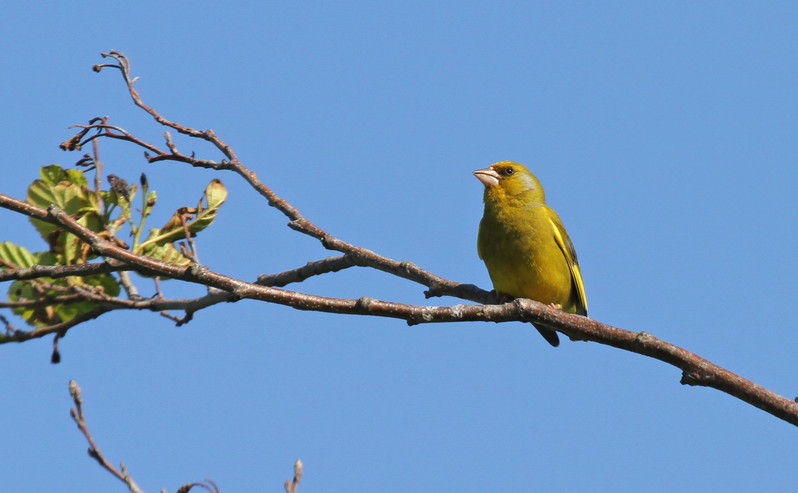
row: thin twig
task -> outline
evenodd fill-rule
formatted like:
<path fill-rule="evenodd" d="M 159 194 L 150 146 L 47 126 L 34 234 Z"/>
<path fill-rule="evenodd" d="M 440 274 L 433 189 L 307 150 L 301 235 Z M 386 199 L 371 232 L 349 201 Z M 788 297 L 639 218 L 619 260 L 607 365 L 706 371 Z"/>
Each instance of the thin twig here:
<path fill-rule="evenodd" d="M 188 493 L 192 488 L 196 487 L 200 487 L 212 493 L 218 493 L 220 492 L 219 488 L 214 481 L 206 478 L 205 482 L 201 482 L 189 483 L 182 486 L 178 489 L 176 493 Z"/>
<path fill-rule="evenodd" d="M 8 334 L 13 334 L 19 331 L 15 326 L 8 321 L 4 316 L 0 315 L 0 321 L 4 326 L 7 335 Z"/>
<path fill-rule="evenodd" d="M 70 380 L 69 384 L 69 388 L 75 407 L 70 410 L 70 414 L 81 432 L 87 440 L 89 444 L 88 454 L 93 458 L 105 469 L 127 485 L 132 493 L 142 493 L 142 491 L 128 473 L 123 462 L 118 469 L 111 464 L 105 457 L 100 450 L 88 429 L 85 420 L 82 404 L 81 389 L 74 380 Z"/>
<path fill-rule="evenodd" d="M 293 480 L 286 480 L 284 486 L 286 493 L 296 493 L 298 484 L 301 480 L 303 473 L 303 465 L 300 459 L 297 459 L 294 465 L 294 473 Z"/>
<path fill-rule="evenodd" d="M 93 161 L 95 168 L 95 175 L 94 180 L 95 190 L 94 190 L 98 204 L 102 204 L 101 185 L 102 187 L 102 163 L 99 157 L 99 145 L 97 139 L 92 142 L 93 146 Z"/>
<path fill-rule="evenodd" d="M 125 271 L 118 272 L 118 277 L 121 285 L 125 291 L 129 299 L 134 300 L 139 300 L 141 297 L 137 288 L 132 282 L 130 278 L 129 272 Z"/>
<path fill-rule="evenodd" d="M 65 333 L 71 328 L 80 324 L 99 317 L 104 314 L 112 310 L 112 308 L 103 306 L 98 306 L 88 311 L 76 316 L 70 320 L 25 331 L 19 331 L 6 335 L 0 335 L 0 344 L 11 342 L 22 342 L 33 339 L 40 338 L 52 334 L 58 334 Z"/>
<path fill-rule="evenodd" d="M 71 276 L 82 277 L 119 271 L 134 270 L 134 267 L 113 261 L 105 261 L 100 262 L 70 265 L 59 265 L 53 266 L 37 265 L 27 268 L 21 268 L 5 270 L 0 270 L 0 282 L 11 280 L 21 280 L 36 279 L 44 277 L 55 278 L 61 278 Z M 3 200 L 3 197 L 0 193 L 0 204 Z"/>
<path fill-rule="evenodd" d="M 35 299 L 11 302 L 0 302 L 0 308 L 29 308 L 43 306 L 50 306 L 58 304 L 64 305 L 78 303 L 86 301 L 85 297 L 81 294 L 69 294 L 67 295 L 44 295 Z"/>
<path fill-rule="evenodd" d="M 291 270 L 275 274 L 263 275 L 258 276 L 257 284 L 274 287 L 282 287 L 292 283 L 296 283 L 301 282 L 313 276 L 339 271 L 347 268 L 356 265 L 352 257 L 344 255 L 345 256 L 329 257 L 325 259 L 309 262 L 305 265 L 296 269 Z"/>
<path fill-rule="evenodd" d="M 187 223 L 186 218 L 183 214 L 179 214 L 178 217 L 185 235 L 185 239 L 191 249 L 183 253 L 186 257 L 190 259 L 194 264 L 200 264 L 197 247 L 192 237 L 188 222 Z"/>

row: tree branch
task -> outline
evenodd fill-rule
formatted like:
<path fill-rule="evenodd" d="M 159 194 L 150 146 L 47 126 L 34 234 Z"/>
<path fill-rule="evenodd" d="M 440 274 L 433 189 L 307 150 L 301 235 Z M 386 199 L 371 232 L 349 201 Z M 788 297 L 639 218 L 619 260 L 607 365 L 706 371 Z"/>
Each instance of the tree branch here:
<path fill-rule="evenodd" d="M 643 332 L 637 333 L 620 329 L 580 316 L 566 313 L 532 300 L 519 299 L 500 305 L 417 306 L 364 297 L 356 300 L 326 297 L 268 287 L 243 281 L 193 265 L 185 267 L 167 263 L 129 252 L 84 227 L 57 207 L 51 206 L 47 212 L 46 221 L 58 224 L 90 244 L 96 253 L 136 267 L 143 272 L 205 285 L 219 289 L 238 298 L 247 298 L 281 304 L 304 310 L 401 318 L 412 324 L 439 322 L 476 321 L 530 321 L 557 329 L 573 339 L 597 342 L 658 359 L 682 369 L 682 384 L 713 387 L 743 400 L 793 424 L 798 425 L 798 403 L 791 401 L 683 349 Z M 21 337 L 18 332 L 6 338 L 13 340 Z M 47 333 L 58 331 L 51 325 Z M 103 308 L 92 319 L 109 309 Z M 151 300 L 150 306 L 158 305 L 156 300 Z M 143 303 L 130 301 L 129 306 Z M 41 211 L 33 211 L 38 216 L 42 216 Z M 62 330 L 65 324 L 58 324 Z"/>
<path fill-rule="evenodd" d="M 75 407 L 70 410 L 70 415 L 89 444 L 88 454 L 102 467 L 127 485 L 131 493 L 144 493 L 129 474 L 124 463 L 120 463 L 120 468 L 118 469 L 108 461 L 97 445 L 86 424 L 83 408 L 82 390 L 74 380 L 70 380 L 69 385 L 69 390 Z M 206 478 L 205 482 L 198 482 L 185 484 L 178 489 L 176 493 L 187 493 L 194 487 L 200 487 L 212 493 L 219 493 L 219 487 L 211 480 Z"/>
<path fill-rule="evenodd" d="M 64 335 L 71 328 L 87 321 L 97 318 L 107 312 L 111 311 L 111 307 L 97 306 L 91 310 L 75 317 L 68 321 L 58 323 L 25 331 L 19 330 L 10 334 L 0 335 L 0 344 L 11 342 L 22 342 L 33 339 L 40 338 L 52 334 L 57 334 Z"/>
<path fill-rule="evenodd" d="M 70 380 L 69 384 L 69 388 L 75 407 L 70 410 L 70 414 L 89 444 L 88 455 L 93 458 L 105 469 L 127 485 L 131 493 L 143 493 L 127 472 L 126 467 L 123 462 L 118 470 L 107 460 L 99 449 L 89 431 L 85 421 L 82 404 L 81 389 L 74 380 Z"/>
<path fill-rule="evenodd" d="M 181 280 L 213 288 L 206 296 L 192 300 L 139 299 L 132 295 L 126 300 L 84 290 L 80 294 L 98 304 L 95 309 L 69 322 L 36 329 L 27 332 L 7 330 L 0 342 L 21 341 L 51 333 L 64 334 L 68 328 L 114 309 L 185 310 L 186 316 L 182 319 L 171 318 L 179 324 L 189 321 L 196 310 L 220 302 L 249 298 L 305 310 L 403 319 L 409 324 L 473 321 L 531 321 L 561 332 L 576 340 L 592 341 L 654 358 L 679 368 L 682 372 L 681 383 L 715 388 L 749 403 L 794 425 L 798 425 L 798 403 L 776 394 L 706 360 L 695 354 L 643 332 L 632 332 L 607 325 L 585 317 L 569 314 L 534 301 L 521 299 L 498 305 L 496 295 L 470 284 L 462 284 L 442 278 L 407 261 L 397 261 L 334 237 L 307 219 L 293 206 L 278 196 L 239 161 L 234 151 L 211 130 L 200 131 L 168 120 L 144 103 L 134 87 L 127 58 L 115 51 L 102 55 L 114 59 L 116 63 L 98 65 L 94 69 L 113 68 L 120 70 L 134 103 L 152 116 L 161 124 L 189 136 L 211 142 L 226 158 L 216 161 L 180 154 L 167 131 L 165 138 L 168 153 L 101 119 L 94 119 L 63 146 L 74 150 L 99 137 L 122 139 L 147 149 L 147 162 L 175 161 L 201 168 L 232 171 L 239 175 L 272 206 L 289 219 L 288 227 L 317 239 L 327 249 L 342 252 L 341 256 L 310 262 L 304 266 L 283 273 L 261 276 L 257 282 L 248 282 L 214 272 L 195 263 L 187 266 L 172 264 L 134 253 L 86 228 L 55 205 L 46 210 L 0 194 L 0 206 L 19 213 L 54 224 L 80 238 L 105 260 L 97 263 L 53 268 L 37 267 L 9 270 L 0 280 L 85 275 L 90 273 L 135 271 L 141 274 Z M 368 267 L 424 285 L 427 297 L 448 295 L 475 302 L 481 305 L 421 306 L 369 298 L 349 299 L 321 296 L 279 288 L 290 283 L 300 282 L 312 276 L 335 272 L 353 266 Z M 92 130 L 97 134 L 85 137 Z"/>
<path fill-rule="evenodd" d="M 23 280 L 38 279 L 43 277 L 56 278 L 60 278 L 72 276 L 85 276 L 122 271 L 135 270 L 133 267 L 113 261 L 106 260 L 102 262 L 70 265 L 44 266 L 45 265 L 37 265 L 27 268 L 21 268 L 5 270 L 0 271 L 0 282 L 11 280 Z M 0 193 L 0 203 L 2 203 L 5 196 Z"/>

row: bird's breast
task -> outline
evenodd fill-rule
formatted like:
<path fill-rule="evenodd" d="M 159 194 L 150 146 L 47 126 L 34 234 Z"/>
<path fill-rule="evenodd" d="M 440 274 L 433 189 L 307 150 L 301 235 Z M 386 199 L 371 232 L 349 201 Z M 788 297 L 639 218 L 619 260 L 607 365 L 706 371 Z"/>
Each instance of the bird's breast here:
<path fill-rule="evenodd" d="M 545 303 L 567 304 L 571 297 L 572 285 L 570 270 L 562 251 L 555 241 L 551 223 L 547 215 L 545 205 L 515 210 L 486 210 L 480 228 L 478 243 L 479 252 L 485 263 L 496 291 L 515 297 L 529 298 Z"/>

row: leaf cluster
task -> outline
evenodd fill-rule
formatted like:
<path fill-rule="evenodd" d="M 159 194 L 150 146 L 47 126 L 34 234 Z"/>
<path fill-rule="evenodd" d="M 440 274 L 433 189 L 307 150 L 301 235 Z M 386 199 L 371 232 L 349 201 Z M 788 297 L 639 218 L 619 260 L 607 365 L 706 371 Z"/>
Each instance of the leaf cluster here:
<path fill-rule="evenodd" d="M 217 178 L 210 183 L 196 206 L 179 208 L 162 227 L 149 229 L 146 237 L 142 239 L 146 221 L 157 202 L 157 193 L 149 188 L 146 176 L 142 173 L 139 185 L 129 185 L 125 180 L 109 174 L 107 189 L 92 189 L 83 169 L 64 169 L 56 164 L 40 168 L 40 178 L 33 181 L 27 190 L 26 202 L 44 209 L 54 204 L 75 219 L 80 225 L 130 251 L 174 264 L 185 265 L 191 264 L 195 257 L 186 247 L 178 242 L 192 237 L 212 223 L 228 194 L 224 186 Z M 13 310 L 29 324 L 36 327 L 66 322 L 93 309 L 104 298 L 113 298 L 119 295 L 121 290 L 120 280 L 109 272 L 84 276 L 46 277 L 13 281 L 8 290 L 8 299 L 14 305 Z M 30 217 L 31 223 L 47 245 L 47 249 L 33 253 L 24 247 L 7 241 L 0 243 L 0 270 L 10 270 L 32 268 L 36 266 L 61 266 L 85 264 L 97 259 L 97 255 L 89 244 L 74 234 L 54 224 Z M 123 231 L 128 231 L 132 241 L 131 247 L 118 236 Z M 137 209 L 132 204 L 141 186 L 141 203 Z M 78 293 L 92 293 L 92 297 L 80 296 L 69 296 Z"/>

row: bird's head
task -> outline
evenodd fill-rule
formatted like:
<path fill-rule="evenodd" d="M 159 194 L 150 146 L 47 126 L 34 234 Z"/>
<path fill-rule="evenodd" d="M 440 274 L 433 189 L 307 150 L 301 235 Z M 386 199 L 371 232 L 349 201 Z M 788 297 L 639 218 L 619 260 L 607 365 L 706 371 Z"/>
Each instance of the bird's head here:
<path fill-rule="evenodd" d="M 473 174 L 482 182 L 485 187 L 486 198 L 501 201 L 508 199 L 523 199 L 528 203 L 545 203 L 545 194 L 539 181 L 526 167 L 518 163 L 509 161 L 503 161 L 494 164 L 487 168 L 474 171 Z"/>

